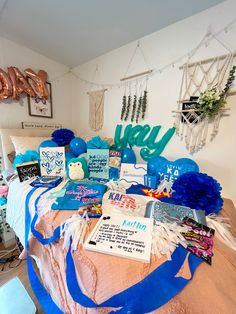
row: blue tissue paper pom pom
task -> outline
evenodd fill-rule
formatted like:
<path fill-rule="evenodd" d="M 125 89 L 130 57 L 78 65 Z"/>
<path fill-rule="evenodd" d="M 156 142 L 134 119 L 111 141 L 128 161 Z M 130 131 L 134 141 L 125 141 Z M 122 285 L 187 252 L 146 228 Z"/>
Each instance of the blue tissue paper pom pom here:
<path fill-rule="evenodd" d="M 27 162 L 35 161 L 39 161 L 40 160 L 40 156 L 36 151 L 32 150 L 28 150 L 24 153 L 26 154 L 20 154 L 16 155 L 13 165 L 14 169 L 16 169 L 16 165 L 19 164 Z"/>
<path fill-rule="evenodd" d="M 61 129 L 57 130 L 55 130 L 52 134 L 52 140 L 58 144 L 58 146 L 63 146 L 68 145 L 71 141 L 71 140 L 75 138 L 74 133 L 74 132 L 68 129 L 64 128 Z"/>
<path fill-rule="evenodd" d="M 87 148 L 92 149 L 109 149 L 109 144 L 107 140 L 102 140 L 100 136 L 95 136 L 97 137 L 94 137 L 90 140 L 87 142 Z"/>
<path fill-rule="evenodd" d="M 172 200 L 174 204 L 186 206 L 198 210 L 205 210 L 206 215 L 213 213 L 218 214 L 222 208 L 223 200 L 221 197 L 221 191 L 222 189 L 219 183 L 212 177 L 202 173 L 194 172 L 188 172 L 183 174 L 178 178 L 177 178 L 172 187 L 173 191 L 172 196 Z"/>

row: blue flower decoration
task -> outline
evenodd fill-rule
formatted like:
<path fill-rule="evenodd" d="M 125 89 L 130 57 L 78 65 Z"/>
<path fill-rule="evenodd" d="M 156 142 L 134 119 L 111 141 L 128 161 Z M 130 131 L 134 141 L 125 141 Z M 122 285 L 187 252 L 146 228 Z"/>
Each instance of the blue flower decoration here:
<path fill-rule="evenodd" d="M 181 175 L 174 183 L 172 187 L 174 191 L 172 194 L 172 200 L 174 204 L 186 206 L 198 210 L 205 210 L 206 215 L 213 213 L 218 214 L 222 208 L 223 200 L 221 197 L 221 191 L 222 189 L 219 183 L 212 177 L 202 173 L 192 172 L 188 172 Z"/>
<path fill-rule="evenodd" d="M 58 146 L 64 146 L 69 144 L 71 140 L 75 138 L 74 133 L 74 132 L 68 129 L 64 128 L 57 130 L 55 130 L 52 134 L 52 140 L 58 144 Z"/>
<path fill-rule="evenodd" d="M 38 152 L 37 152 L 33 150 L 25 150 L 27 151 L 23 154 L 19 154 L 15 156 L 17 157 L 15 157 L 13 165 L 14 169 L 16 169 L 16 165 L 19 164 L 27 162 L 35 161 L 39 161 L 40 160 L 40 156 L 39 156 Z"/>
<path fill-rule="evenodd" d="M 87 142 L 87 148 L 92 149 L 109 149 L 109 144 L 107 140 L 102 140 L 100 136 L 95 136 L 97 137 L 94 137 L 90 140 Z"/>

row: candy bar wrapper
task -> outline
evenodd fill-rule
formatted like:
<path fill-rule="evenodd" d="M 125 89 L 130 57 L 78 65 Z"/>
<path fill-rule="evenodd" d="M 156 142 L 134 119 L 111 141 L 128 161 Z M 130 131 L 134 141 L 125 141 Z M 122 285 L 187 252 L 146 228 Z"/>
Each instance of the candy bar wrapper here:
<path fill-rule="evenodd" d="M 187 249 L 192 253 L 199 257 L 209 264 L 211 265 L 211 259 L 213 255 L 213 238 L 215 230 L 197 222 L 189 217 L 185 217 L 183 221 L 183 225 L 185 225 L 191 228 L 190 232 L 184 233 L 183 234 L 183 235 L 187 242 Z"/>

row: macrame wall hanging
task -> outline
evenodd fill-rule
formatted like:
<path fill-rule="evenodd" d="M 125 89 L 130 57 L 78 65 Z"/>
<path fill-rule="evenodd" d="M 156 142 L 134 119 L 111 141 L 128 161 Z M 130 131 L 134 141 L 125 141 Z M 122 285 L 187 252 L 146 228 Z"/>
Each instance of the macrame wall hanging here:
<path fill-rule="evenodd" d="M 200 150 L 206 143 L 209 134 L 212 141 L 218 132 L 220 120 L 229 108 L 225 108 L 226 100 L 227 97 L 236 93 L 228 93 L 235 78 L 235 71 L 236 67 L 233 65 L 236 54 L 229 51 L 227 54 L 191 63 L 187 63 L 180 67 L 183 73 L 178 104 L 178 110 L 174 110 L 175 116 L 175 121 L 174 125 L 176 129 L 176 134 L 180 136 L 181 140 L 185 141 L 186 147 L 192 154 Z M 215 37 L 218 42 L 226 48 L 226 47 L 219 39 Z"/>
<path fill-rule="evenodd" d="M 126 121 L 130 120 L 131 122 L 135 122 L 137 123 L 145 119 L 148 101 L 147 94 L 148 96 L 148 81 L 149 77 L 153 71 L 150 68 L 147 62 L 139 42 L 138 42 L 134 52 L 130 60 L 126 71 L 124 77 L 119 81 L 123 82 L 127 81 L 127 84 L 124 85 L 124 94 L 122 99 L 121 120 Z M 138 50 L 140 51 L 143 59 L 147 67 L 147 70 L 143 72 L 128 76 L 127 75 L 133 60 Z"/>
<path fill-rule="evenodd" d="M 102 129 L 104 121 L 104 103 L 105 91 L 107 91 L 107 89 L 92 90 L 93 85 L 91 83 L 90 87 L 90 91 L 86 93 L 89 95 L 89 124 L 90 128 L 94 131 L 98 131 Z M 98 65 L 97 65 L 94 72 L 93 81 L 98 75 Z"/>
<path fill-rule="evenodd" d="M 92 91 L 88 92 L 89 98 L 89 123 L 90 127 L 93 131 L 97 131 L 101 129 L 102 129 L 103 125 L 104 117 L 104 98 L 106 89 L 101 89 L 103 90 Z"/>

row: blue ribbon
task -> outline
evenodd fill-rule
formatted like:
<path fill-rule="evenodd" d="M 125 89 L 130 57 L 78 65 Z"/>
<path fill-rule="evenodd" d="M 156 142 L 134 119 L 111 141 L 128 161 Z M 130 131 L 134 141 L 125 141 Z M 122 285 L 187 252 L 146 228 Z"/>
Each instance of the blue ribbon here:
<path fill-rule="evenodd" d="M 29 208 L 29 203 L 30 199 L 34 192 L 35 192 L 36 188 L 33 188 L 27 195 L 25 202 L 25 247 L 27 254 L 27 262 L 28 276 L 32 289 L 40 304 L 45 312 L 45 313 L 56 314 L 63 314 L 63 313 L 55 303 L 49 294 L 40 281 L 37 274 L 34 269 L 30 256 L 28 254 L 28 241 L 30 228 L 31 218 Z M 46 192 L 45 190 L 40 196 L 44 193 Z"/>
<path fill-rule="evenodd" d="M 172 260 L 164 263 L 147 276 L 140 282 L 117 294 L 102 303 L 97 304 L 91 299 L 83 293 L 76 278 L 76 272 L 70 247 L 66 256 L 66 279 L 68 289 L 74 301 L 87 308 L 109 307 L 122 309 L 110 313 L 131 314 L 141 314 L 153 311 L 166 303 L 185 287 L 189 280 L 181 277 L 176 277 L 176 275 L 185 261 L 188 251 L 181 246 L 179 246 L 172 255 Z M 54 302 L 40 281 L 35 271 L 29 256 L 27 255 L 28 276 L 33 290 L 42 307 L 46 313 L 54 314 L 61 314 L 63 313 Z M 28 251 L 28 240 L 30 228 L 30 220 L 29 201 L 36 188 L 34 188 L 27 194 L 25 205 L 25 247 Z M 55 228 L 53 236 L 47 239 L 42 238 L 41 234 L 34 228 L 37 218 L 37 212 L 32 222 L 31 228 L 43 245 L 54 242 L 58 235 Z M 191 275 L 191 279 L 197 267 L 202 261 L 200 258 L 190 253 L 188 259 Z M 35 202 L 36 207 L 41 196 L 49 190 L 47 189 L 39 195 Z"/>
<path fill-rule="evenodd" d="M 31 231 L 32 233 L 39 242 L 43 245 L 51 244 L 52 243 L 56 241 L 56 240 L 60 238 L 60 226 L 55 229 L 52 236 L 48 238 L 44 238 L 39 231 L 38 232 L 35 228 L 36 223 L 38 219 L 38 203 L 42 195 L 48 192 L 48 191 L 53 188 L 52 187 L 48 188 L 39 195 L 35 201 L 35 214 L 32 220 L 31 227 Z"/>
<path fill-rule="evenodd" d="M 143 280 L 129 288 L 113 296 L 101 304 L 97 304 L 91 299 L 83 293 L 76 278 L 76 273 L 72 255 L 71 248 L 68 250 L 66 258 L 66 277 L 68 289 L 74 301 L 87 308 L 108 307 L 112 307 L 116 308 L 121 307 L 123 308 L 115 313 L 128 313 L 141 314 L 153 311 L 166 303 L 185 287 L 189 280 L 181 277 L 175 277 L 183 264 L 188 251 L 181 246 L 179 246 L 172 255 L 172 260 L 164 263 L 143 279 Z M 188 259 L 192 278 L 197 267 L 201 262 L 200 258 L 190 253 Z"/>

